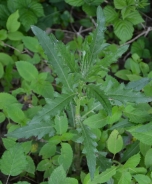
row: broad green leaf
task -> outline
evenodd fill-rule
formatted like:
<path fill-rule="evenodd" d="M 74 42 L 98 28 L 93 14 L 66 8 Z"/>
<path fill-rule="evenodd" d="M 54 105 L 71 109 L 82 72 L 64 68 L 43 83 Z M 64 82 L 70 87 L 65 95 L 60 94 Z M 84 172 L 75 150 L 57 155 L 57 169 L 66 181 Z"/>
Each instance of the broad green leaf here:
<path fill-rule="evenodd" d="M 139 147 L 140 145 L 140 150 L 141 154 L 145 157 L 145 156 L 147 152 L 151 147 L 150 145 L 145 144 L 141 142 L 140 141 Z"/>
<path fill-rule="evenodd" d="M 151 102 L 152 100 L 152 98 L 150 97 L 146 97 L 143 93 L 135 91 L 131 90 L 133 89 L 128 89 L 124 88 L 124 86 L 122 85 L 117 86 L 119 87 L 113 87 L 113 88 L 111 87 L 107 92 L 107 96 L 112 100 L 117 100 L 124 103 L 128 102 L 143 103 Z"/>
<path fill-rule="evenodd" d="M 17 104 L 18 102 L 16 98 L 12 95 L 7 93 L 0 93 L 0 109 L 2 109 L 6 108 L 10 106 L 10 103 L 12 105 L 13 104 Z"/>
<path fill-rule="evenodd" d="M 130 174 L 134 175 L 137 174 L 137 173 L 146 175 L 147 171 L 144 167 L 138 167 L 130 170 Z"/>
<path fill-rule="evenodd" d="M 72 6 L 80 6 L 84 4 L 84 1 L 82 0 L 66 0 L 64 1 Z"/>
<path fill-rule="evenodd" d="M 148 168 L 152 166 L 152 155 L 151 157 L 152 153 L 152 148 L 148 150 L 145 156 L 145 162 L 146 168 Z"/>
<path fill-rule="evenodd" d="M 82 8 L 85 13 L 90 16 L 95 16 L 96 14 L 96 7 L 94 7 L 91 5 L 87 4 L 83 4 Z"/>
<path fill-rule="evenodd" d="M 114 25 L 114 31 L 117 37 L 124 42 L 125 42 L 130 39 L 132 38 L 133 33 L 134 29 L 132 23 L 128 22 L 130 21 L 124 20 L 119 20 L 115 22 Z"/>
<path fill-rule="evenodd" d="M 7 21 L 6 26 L 8 31 L 10 32 L 14 32 L 18 30 L 20 26 L 20 22 L 18 22 L 19 14 L 18 9 L 17 11 L 10 15 Z"/>
<path fill-rule="evenodd" d="M 0 112 L 0 123 L 2 123 L 5 119 L 6 118 L 4 114 L 5 113 Z"/>
<path fill-rule="evenodd" d="M 152 181 L 148 176 L 141 174 L 137 174 L 133 176 L 138 183 L 139 184 L 150 184 Z"/>
<path fill-rule="evenodd" d="M 48 184 L 60 184 L 64 182 L 66 178 L 66 173 L 62 165 L 58 167 L 52 172 L 52 173 L 50 178 Z"/>
<path fill-rule="evenodd" d="M 54 94 L 54 91 L 52 86 L 50 82 L 48 81 L 43 80 L 38 78 L 38 79 L 33 81 L 31 84 L 31 89 L 36 93 L 43 96 L 45 98 L 52 98 Z"/>
<path fill-rule="evenodd" d="M 64 132 L 65 134 L 68 128 L 68 120 L 65 114 L 63 115 L 65 116 L 58 116 L 58 114 L 55 118 L 55 123 L 54 127 L 56 130 L 57 134 L 62 135 Z"/>
<path fill-rule="evenodd" d="M 78 181 L 77 180 L 73 178 L 68 178 L 68 177 L 61 183 L 64 184 L 78 184 Z"/>
<path fill-rule="evenodd" d="M 97 98 L 99 101 L 101 103 L 108 114 L 109 115 L 111 115 L 112 111 L 112 108 L 109 100 L 103 91 L 101 90 L 100 89 L 98 86 L 94 85 L 90 85 L 87 87 L 89 87 L 91 94 L 91 96 Z"/>
<path fill-rule="evenodd" d="M 134 9 L 134 11 L 129 13 L 126 17 L 125 19 L 129 21 L 134 25 L 136 25 L 145 21 L 143 19 L 137 10 L 135 11 Z"/>
<path fill-rule="evenodd" d="M 125 8 L 127 4 L 126 1 L 127 0 L 121 1 L 123 0 L 114 0 L 114 5 L 116 9 L 121 9 Z"/>
<path fill-rule="evenodd" d="M 37 168 L 36 170 L 40 171 L 44 171 L 48 170 L 51 166 L 52 164 L 50 160 L 49 159 L 46 159 L 42 160 L 38 163 Z"/>
<path fill-rule="evenodd" d="M 117 18 L 118 20 L 118 14 L 113 7 L 108 5 L 108 7 L 107 5 L 104 9 L 104 12 L 106 20 L 106 22 L 111 23 L 113 23 Z"/>
<path fill-rule="evenodd" d="M 29 156 L 26 157 L 27 162 L 27 166 L 25 170 L 25 171 L 34 175 L 35 171 L 35 165 L 33 159 Z"/>
<path fill-rule="evenodd" d="M 83 125 L 84 124 L 90 127 L 91 128 L 100 128 L 104 127 L 107 123 L 107 116 L 102 115 L 104 114 L 98 113 L 100 114 L 96 114 L 89 117 L 83 121 Z"/>
<path fill-rule="evenodd" d="M 59 165 L 62 165 L 64 169 L 64 170 L 68 170 L 69 169 L 73 159 L 73 152 L 71 147 L 70 144 L 66 143 L 62 143 L 61 146 L 62 147 L 61 150 L 61 154 L 58 158 Z"/>
<path fill-rule="evenodd" d="M 22 40 L 26 48 L 33 52 L 38 52 L 40 45 L 39 47 L 39 43 L 37 39 L 33 37 L 25 36 L 24 36 Z"/>
<path fill-rule="evenodd" d="M 38 113 L 38 114 L 34 116 L 34 117 L 30 122 L 30 124 L 33 124 L 38 123 L 45 119 L 46 120 L 50 118 L 50 116 L 53 116 L 57 114 L 57 112 L 61 112 L 74 97 L 75 95 L 75 93 L 71 93 L 67 94 L 62 94 L 58 97 L 52 100 L 49 100 L 48 104 L 45 105 Z"/>
<path fill-rule="evenodd" d="M 59 46 L 56 40 L 52 34 L 50 37 L 43 31 L 37 27 L 36 26 L 32 26 L 32 30 L 37 37 L 48 58 L 48 61 L 54 68 L 59 77 L 59 78 L 64 85 L 71 90 L 71 85 L 68 79 L 68 69 L 66 65 L 65 67 L 64 56 L 60 54 L 60 51 Z"/>
<path fill-rule="evenodd" d="M 14 131 L 7 134 L 7 136 L 12 137 L 19 138 L 17 139 L 22 138 L 28 138 L 34 136 L 38 137 L 38 139 L 41 139 L 44 135 L 48 134 L 53 135 L 54 131 L 53 127 L 53 123 L 50 121 L 45 121 L 43 122 L 39 122 L 35 124 L 29 124 L 23 127 L 19 128 Z"/>
<path fill-rule="evenodd" d="M 122 150 L 123 146 L 123 140 L 121 136 L 117 130 L 113 130 L 110 135 L 107 141 L 107 147 L 110 152 L 114 154 L 114 155 Z"/>
<path fill-rule="evenodd" d="M 8 35 L 8 39 L 14 41 L 18 41 L 22 40 L 23 35 L 22 32 L 18 31 L 14 31 L 16 32 L 9 32 Z"/>
<path fill-rule="evenodd" d="M 4 69 L 2 63 L 0 63 L 0 78 L 2 78 L 4 74 Z"/>
<path fill-rule="evenodd" d="M 149 123 L 144 125 L 136 126 L 130 128 L 126 131 L 129 131 L 132 135 L 133 136 L 137 139 L 141 141 L 143 143 L 148 145 L 152 145 L 152 122 Z"/>
<path fill-rule="evenodd" d="M 5 29 L 1 29 L 0 32 L 0 40 L 5 40 L 7 37 L 7 31 Z"/>
<path fill-rule="evenodd" d="M 31 82 L 32 80 L 36 80 L 38 76 L 38 72 L 35 66 L 28 62 L 24 61 L 18 61 L 17 63 L 16 61 L 16 66 L 18 71 L 21 76 L 22 77 L 27 81 Z"/>
<path fill-rule="evenodd" d="M 133 168 L 137 167 L 138 163 L 139 165 L 140 159 L 141 157 L 139 153 L 135 155 L 131 157 L 130 157 L 124 165 L 123 168 L 129 169 L 133 169 Z"/>
<path fill-rule="evenodd" d="M 13 147 L 15 147 L 13 146 L 17 143 L 16 142 L 14 139 L 10 138 L 2 138 L 3 144 L 4 146 L 7 150 Z"/>
<path fill-rule="evenodd" d="M 126 171 L 127 172 L 122 172 L 121 177 L 118 183 L 119 184 L 130 184 L 132 179 L 132 177 L 130 173 Z"/>
<path fill-rule="evenodd" d="M 41 149 L 39 153 L 40 157 L 41 155 L 43 159 L 48 158 L 49 158 L 54 155 L 55 155 L 56 149 L 56 145 L 52 143 L 46 143 Z"/>
<path fill-rule="evenodd" d="M 130 70 L 123 69 L 118 71 L 115 73 L 115 76 L 121 79 L 129 81 L 127 80 L 129 80 L 127 76 L 127 75 L 132 73 L 131 72 Z"/>
<path fill-rule="evenodd" d="M 81 130 L 83 141 L 84 151 L 86 155 L 87 161 L 87 163 L 89 170 L 91 178 L 92 179 L 93 179 L 96 167 L 96 155 L 95 155 L 97 150 L 96 149 L 97 143 L 95 141 L 96 136 L 91 132 L 90 128 L 85 125 L 84 126 L 81 122 Z"/>
<path fill-rule="evenodd" d="M 0 56 L 0 64 L 1 62 L 4 66 L 9 64 L 13 64 L 14 62 L 12 58 L 12 57 L 5 53 L 2 53 L 1 51 Z"/>
<path fill-rule="evenodd" d="M 143 123 L 151 120 L 152 117 L 151 116 L 147 111 L 148 110 L 144 110 L 137 106 L 134 107 L 130 105 L 126 106 L 123 112 L 124 112 L 124 115 L 128 117 L 131 122 L 136 123 Z"/>
<path fill-rule="evenodd" d="M 11 106 L 7 107 L 7 111 L 8 117 L 14 121 L 16 123 L 20 124 L 21 125 L 25 125 L 27 120 L 27 119 L 23 111 L 18 107 L 14 105 L 9 105 Z"/>
<path fill-rule="evenodd" d="M 21 146 L 17 144 L 18 145 L 16 145 L 8 150 L 4 152 L 4 153 L 1 160 L 1 172 L 6 175 L 15 176 L 16 176 L 23 172 L 27 165 L 26 157 L 25 156 L 23 152 L 23 150 Z"/>
<path fill-rule="evenodd" d="M 112 166 L 112 167 L 103 172 L 99 175 L 95 176 L 93 180 L 88 182 L 88 184 L 93 184 L 104 183 L 110 180 L 110 179 L 114 174 L 115 176 L 116 171 L 116 167 Z"/>
<path fill-rule="evenodd" d="M 35 1 L 31 0 L 21 0 L 23 1 L 17 0 L 18 1 L 17 5 L 18 3 L 17 9 L 19 9 L 20 19 L 20 20 L 24 27 L 26 31 L 31 27 L 29 26 L 36 24 L 37 22 L 38 17 L 40 17 L 44 16 L 43 6 L 39 3 Z"/>

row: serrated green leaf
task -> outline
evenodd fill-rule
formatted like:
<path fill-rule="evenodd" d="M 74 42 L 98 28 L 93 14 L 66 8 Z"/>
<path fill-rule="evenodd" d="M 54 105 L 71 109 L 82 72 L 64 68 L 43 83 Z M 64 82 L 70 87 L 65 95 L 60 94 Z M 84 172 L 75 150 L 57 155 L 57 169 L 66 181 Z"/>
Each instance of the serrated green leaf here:
<path fill-rule="evenodd" d="M 34 174 L 35 172 L 35 165 L 33 159 L 29 156 L 26 157 L 27 163 L 28 163 L 26 168 L 25 171 L 29 173 Z"/>
<path fill-rule="evenodd" d="M 110 135 L 107 141 L 107 147 L 110 152 L 114 154 L 114 155 L 122 150 L 123 146 L 123 140 L 121 136 L 117 130 L 113 130 Z"/>
<path fill-rule="evenodd" d="M 56 129 L 57 133 L 57 134 L 62 135 L 64 132 L 65 134 L 68 128 L 68 120 L 65 114 L 63 115 L 65 116 L 56 116 L 55 119 L 55 124 L 54 128 Z"/>
<path fill-rule="evenodd" d="M 107 96 L 109 96 L 109 99 L 113 100 L 117 100 L 124 103 L 128 102 L 143 103 L 151 102 L 152 100 L 152 98 L 148 97 L 146 97 L 143 93 L 135 91 L 131 90 L 133 89 L 128 89 L 124 88 L 124 86 L 123 85 L 119 85 L 119 86 L 112 89 L 112 88 L 107 91 Z"/>
<path fill-rule="evenodd" d="M 37 1 L 27 0 L 21 0 L 23 1 L 17 0 L 17 9 L 19 9 L 20 19 L 21 22 L 27 31 L 29 29 L 31 25 L 33 25 L 37 23 L 37 18 L 40 17 L 44 16 L 44 13 L 43 8 L 41 4 L 42 3 L 35 2 Z"/>
<path fill-rule="evenodd" d="M 85 125 L 84 125 L 81 123 L 82 132 L 83 144 L 84 147 L 87 160 L 87 163 L 89 170 L 91 178 L 92 179 L 93 179 L 96 167 L 96 157 L 95 155 L 97 150 L 96 149 L 97 143 L 95 141 L 96 136 L 92 133 L 90 129 Z"/>
<path fill-rule="evenodd" d="M 124 20 L 119 20 L 115 22 L 114 25 L 114 31 L 117 37 L 124 42 L 125 42 L 130 39 L 132 38 L 134 29 L 132 23 L 128 22 L 130 21 Z"/>
<path fill-rule="evenodd" d="M 23 127 L 19 128 L 14 131 L 7 134 L 7 136 L 12 137 L 19 138 L 17 139 L 22 138 L 28 138 L 34 136 L 38 137 L 38 139 L 41 139 L 44 135 L 48 134 L 52 135 L 54 134 L 53 123 L 49 121 L 44 121 L 46 122 L 39 122 L 35 124 L 29 124 Z"/>
<path fill-rule="evenodd" d="M 104 9 L 104 12 L 106 20 L 106 22 L 111 23 L 113 23 L 117 18 L 118 20 L 118 14 L 113 7 L 108 5 L 108 7 L 107 5 Z"/>
<path fill-rule="evenodd" d="M 132 89 L 136 91 L 139 91 L 143 89 L 150 81 L 150 79 L 148 78 L 142 78 L 142 79 L 135 81 L 129 82 L 126 87 L 126 89 Z"/>
<path fill-rule="evenodd" d="M 91 6 L 93 5 L 83 4 L 82 8 L 85 13 L 90 16 L 95 16 L 96 14 L 96 7 Z"/>
<path fill-rule="evenodd" d="M 143 123 L 151 120 L 152 117 L 151 116 L 147 111 L 142 109 L 139 107 L 138 106 L 134 107 L 130 105 L 126 106 L 123 112 L 124 112 L 124 115 L 128 117 L 131 122 L 136 123 Z"/>
<path fill-rule="evenodd" d="M 15 176 L 16 176 L 23 172 L 24 169 L 26 168 L 27 164 L 26 158 L 23 152 L 23 150 L 21 146 L 17 144 L 18 145 L 16 145 L 8 150 L 4 152 L 4 153 L 1 160 L 1 172 L 6 175 Z"/>
<path fill-rule="evenodd" d="M 37 37 L 48 58 L 49 62 L 54 68 L 60 79 L 65 86 L 71 90 L 71 85 L 68 79 L 68 69 L 66 65 L 65 67 L 64 58 L 63 60 L 64 56 L 63 55 L 61 56 L 59 47 L 57 41 L 52 34 L 50 37 L 43 31 L 37 27 L 36 26 L 32 26 L 32 30 Z"/>
<path fill-rule="evenodd" d="M 150 145 L 152 145 L 152 123 L 149 123 L 145 125 L 132 127 L 127 130 L 128 131 L 133 135 L 131 136 L 133 136 L 137 139 L 139 140 L 145 144 Z"/>
<path fill-rule="evenodd" d="M 142 174 L 137 174 L 133 176 L 138 183 L 139 184 L 150 184 L 151 183 L 151 179 L 149 177 Z"/>
<path fill-rule="evenodd" d="M 45 160 L 45 158 L 49 158 L 55 154 L 56 150 L 56 145 L 52 143 L 46 143 L 41 149 L 39 153 L 40 157 L 41 155 L 43 159 L 44 158 Z"/>
<path fill-rule="evenodd" d="M 4 74 L 4 68 L 1 62 L 0 65 L 0 78 L 2 78 Z"/>
<path fill-rule="evenodd" d="M 33 52 L 38 52 L 39 46 L 40 48 L 38 40 L 36 38 L 27 36 L 24 36 L 22 40 L 26 48 Z"/>
<path fill-rule="evenodd" d="M 104 114 L 98 113 L 100 114 L 96 114 L 89 117 L 83 121 L 83 125 L 84 124 L 90 127 L 91 128 L 100 128 L 104 127 L 107 123 L 107 116 L 102 115 Z"/>
<path fill-rule="evenodd" d="M 123 0 L 114 0 L 114 5 L 116 9 L 122 9 L 126 7 L 127 5 L 126 0 L 122 1 Z"/>
<path fill-rule="evenodd" d="M 18 22 L 19 14 L 18 9 L 17 11 L 10 15 L 7 21 L 6 26 L 9 32 L 14 32 L 18 30 L 20 26 L 20 22 Z"/>
<path fill-rule="evenodd" d="M 50 160 L 49 159 L 45 159 L 43 160 L 42 160 L 39 162 L 36 170 L 40 171 L 44 171 L 48 170 L 51 166 L 52 164 Z"/>
<path fill-rule="evenodd" d="M 63 166 L 60 166 L 58 167 L 53 171 L 49 180 L 48 184 L 59 184 L 63 183 L 66 178 L 66 173 L 64 169 L 63 170 Z"/>
<path fill-rule="evenodd" d="M 7 31 L 5 29 L 1 29 L 0 32 L 0 40 L 5 40 L 7 37 Z"/>
<path fill-rule="evenodd" d="M 13 147 L 15 147 L 13 146 L 17 143 L 16 142 L 14 139 L 10 138 L 2 138 L 3 144 L 4 146 L 7 150 Z"/>
<path fill-rule="evenodd" d="M 130 184 L 131 182 L 132 177 L 130 173 L 126 171 L 127 172 L 124 172 L 122 173 L 119 181 L 118 184 Z"/>
<path fill-rule="evenodd" d="M 80 6 L 84 4 L 84 1 L 82 0 L 66 0 L 64 1 L 72 6 Z"/>
<path fill-rule="evenodd" d="M 141 142 L 140 141 L 139 147 L 140 145 L 140 150 L 141 154 L 145 157 L 145 156 L 147 152 L 151 147 L 150 145 L 145 144 Z"/>
<path fill-rule="evenodd" d="M 139 153 L 135 155 L 128 159 L 126 163 L 124 164 L 123 168 L 129 169 L 133 169 L 133 168 L 137 167 L 138 163 L 139 165 L 140 159 L 141 157 Z"/>
<path fill-rule="evenodd" d="M 88 184 L 93 184 L 104 183 L 108 181 L 114 174 L 115 176 L 116 171 L 116 167 L 112 166 L 112 167 L 101 173 L 101 174 L 94 177 L 93 181 L 89 181 Z"/>
<path fill-rule="evenodd" d="M 7 93 L 0 93 L 0 109 L 4 109 L 10 106 L 11 103 L 11 105 L 14 104 L 18 104 L 18 102 L 16 98 L 12 95 Z"/>
<path fill-rule="evenodd" d="M 62 147 L 61 150 L 61 154 L 58 158 L 59 165 L 62 165 L 64 169 L 64 170 L 68 170 L 72 162 L 73 158 L 73 152 L 71 147 L 70 144 L 66 143 L 62 143 L 61 146 Z"/>
<path fill-rule="evenodd" d="M 131 72 L 130 70 L 123 69 L 118 71 L 115 73 L 115 76 L 121 79 L 129 81 L 127 80 L 129 80 L 127 76 L 127 75 L 132 73 Z"/>
<path fill-rule="evenodd" d="M 17 63 L 16 61 L 16 66 L 19 73 L 25 80 L 31 82 L 32 80 L 36 80 L 38 76 L 38 72 L 35 66 L 30 63 L 26 61 L 18 61 Z"/>
<path fill-rule="evenodd" d="M 132 12 L 131 12 L 127 15 L 125 19 L 129 21 L 134 25 L 136 25 L 145 21 L 143 19 L 141 16 L 138 11 L 134 11 Z"/>
<path fill-rule="evenodd" d="M 151 158 L 152 152 L 152 148 L 148 150 L 145 156 L 145 162 L 146 168 L 148 168 L 152 166 L 152 156 Z"/>
<path fill-rule="evenodd" d="M 47 104 L 39 111 L 37 115 L 36 114 L 32 120 L 31 120 L 30 124 L 33 124 L 38 123 L 45 119 L 46 120 L 50 118 L 50 116 L 53 116 L 57 114 L 57 112 L 61 112 L 74 97 L 75 95 L 75 93 L 71 93 L 67 94 L 62 94 L 58 97 L 52 100 L 49 100 L 48 104 Z"/>
<path fill-rule="evenodd" d="M 89 85 L 88 88 L 90 89 L 91 95 L 91 96 L 96 97 L 103 106 L 106 111 L 108 114 L 109 115 L 111 115 L 112 111 L 112 108 L 110 103 L 107 97 L 103 91 L 101 90 L 100 89 L 98 86 L 93 85 Z"/>

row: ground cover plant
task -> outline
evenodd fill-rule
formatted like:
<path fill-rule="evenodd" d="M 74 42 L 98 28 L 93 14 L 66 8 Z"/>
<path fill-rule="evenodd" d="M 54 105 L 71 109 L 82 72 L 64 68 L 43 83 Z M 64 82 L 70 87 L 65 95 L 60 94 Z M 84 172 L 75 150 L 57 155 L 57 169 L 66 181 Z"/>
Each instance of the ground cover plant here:
<path fill-rule="evenodd" d="M 1 17 L 0 44 L 0 73 L 1 83 L 0 104 L 0 122 L 2 138 L 1 142 L 0 175 L 0 183 L 27 184 L 37 183 L 42 184 L 98 184 L 102 183 L 109 184 L 152 184 L 152 161 L 151 157 L 152 151 L 152 109 L 151 105 L 152 99 L 152 82 L 151 61 L 152 53 L 150 40 L 152 39 L 151 28 L 148 21 L 144 21 L 144 16 L 151 18 L 147 15 L 151 11 L 149 1 L 123 1 L 117 0 L 106 2 L 102 0 L 87 1 L 79 0 L 37 1 L 25 0 L 21 2 L 17 1 L 1 1 L 0 11 L 6 17 Z M 51 22 L 51 26 L 60 24 L 64 31 L 53 28 L 53 33 L 46 29 L 49 23 L 47 18 L 54 16 L 59 18 Z M 64 30 L 71 24 L 75 36 L 65 41 L 66 33 L 71 34 L 71 30 Z M 86 12 L 85 17 L 76 22 L 74 12 Z M 133 32 L 139 31 L 144 23 L 148 22 L 147 28 L 133 38 Z M 22 14 L 31 15 L 31 22 L 27 25 Z M 83 37 L 83 26 L 85 31 L 93 30 Z M 69 13 L 71 5 L 73 10 L 72 14 Z M 60 4 L 64 5 L 65 9 L 61 9 Z M 80 25 L 79 31 L 74 30 Z M 51 15 L 48 7 L 53 11 Z M 2 12 L 6 6 L 6 12 Z M 94 18 L 96 12 L 97 19 Z M 110 30 L 114 31 L 110 35 Z"/>

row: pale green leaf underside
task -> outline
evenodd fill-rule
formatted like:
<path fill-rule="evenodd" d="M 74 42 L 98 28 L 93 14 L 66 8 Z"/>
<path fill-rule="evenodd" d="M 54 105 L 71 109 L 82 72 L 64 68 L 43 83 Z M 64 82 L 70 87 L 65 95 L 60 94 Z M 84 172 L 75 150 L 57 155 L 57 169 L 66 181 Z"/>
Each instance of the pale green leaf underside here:
<path fill-rule="evenodd" d="M 49 121 L 48 122 L 44 121 L 46 122 L 40 122 L 36 124 L 29 124 L 23 127 L 19 128 L 16 130 L 7 134 L 7 136 L 12 137 L 19 138 L 17 139 L 22 138 L 28 138 L 34 136 L 39 138 L 37 139 L 40 139 L 47 134 L 51 134 L 50 135 L 54 133 L 53 125 L 54 124 Z"/>

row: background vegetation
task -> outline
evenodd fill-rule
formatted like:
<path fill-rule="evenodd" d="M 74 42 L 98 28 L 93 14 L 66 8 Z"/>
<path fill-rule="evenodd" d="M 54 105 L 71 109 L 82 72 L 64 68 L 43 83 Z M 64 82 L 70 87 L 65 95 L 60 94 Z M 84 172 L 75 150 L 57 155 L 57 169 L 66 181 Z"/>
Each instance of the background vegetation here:
<path fill-rule="evenodd" d="M 82 184 L 152 184 L 152 73 L 152 9 L 150 0 L 59 0 L 0 0 L 0 102 L 0 183 L 7 184 Z"/>

